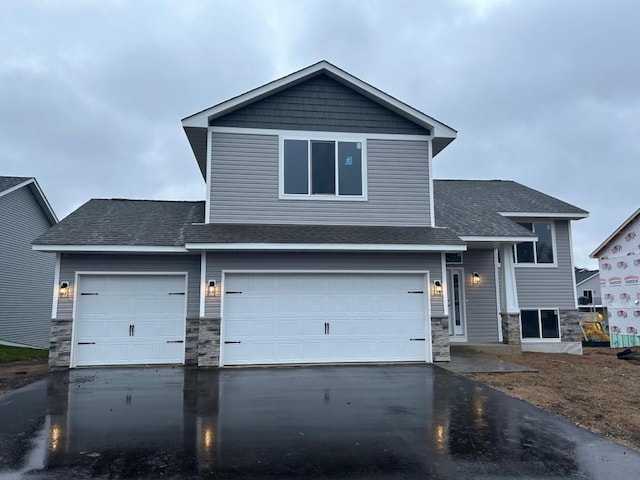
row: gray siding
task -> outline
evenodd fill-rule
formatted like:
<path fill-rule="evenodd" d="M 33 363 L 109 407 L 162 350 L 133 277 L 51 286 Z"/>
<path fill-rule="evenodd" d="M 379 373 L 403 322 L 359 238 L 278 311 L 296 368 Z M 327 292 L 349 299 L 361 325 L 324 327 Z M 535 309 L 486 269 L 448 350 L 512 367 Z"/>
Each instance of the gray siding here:
<path fill-rule="evenodd" d="M 519 305 L 521 309 L 546 308 L 575 309 L 575 287 L 571 259 L 571 247 L 570 243 L 568 221 L 555 221 L 556 248 L 557 258 L 557 267 L 520 267 L 516 265 L 515 270 Z"/>
<path fill-rule="evenodd" d="M 427 130 L 326 75 L 318 75 L 294 86 L 216 119 L 210 123 L 214 126 L 298 130 L 411 134 L 428 134 Z"/>
<path fill-rule="evenodd" d="M 60 281 L 68 281 L 72 288 L 72 294 L 75 290 L 75 272 L 80 271 L 121 272 L 131 273 L 140 272 L 188 272 L 187 307 L 187 317 L 199 317 L 200 281 L 200 255 L 131 255 L 87 254 L 63 254 L 61 258 L 60 273 Z M 73 294 L 66 298 L 59 298 L 57 314 L 57 318 L 71 318 L 73 313 Z"/>
<path fill-rule="evenodd" d="M 466 300 L 467 338 L 468 342 L 497 342 L 499 338 L 498 333 L 498 308 L 496 298 L 496 282 L 494 256 L 494 250 L 469 250 L 463 254 Z M 473 272 L 480 273 L 481 282 L 477 285 L 472 284 L 471 279 Z"/>
<path fill-rule="evenodd" d="M 593 295 L 594 305 L 602 305 L 602 297 L 600 283 L 600 275 L 595 275 L 595 276 L 582 283 L 576 287 L 576 292 L 578 299 L 582 294 L 583 290 L 592 290 L 594 291 Z"/>
<path fill-rule="evenodd" d="M 54 254 L 32 251 L 31 242 L 51 226 L 29 187 L 24 187 L 0 197 L 0 341 L 45 348 L 49 345 L 49 339 L 55 258 Z"/>
<path fill-rule="evenodd" d="M 429 271 L 431 281 L 442 278 L 441 269 L 441 258 L 439 253 L 418 254 L 398 253 L 289 253 L 282 252 L 272 253 L 261 253 L 257 252 L 247 253 L 216 253 L 208 252 L 207 257 L 207 279 L 221 280 L 221 270 L 378 270 L 382 271 L 386 270 Z M 220 294 L 214 297 L 206 296 L 206 317 L 216 317 L 220 315 Z M 431 315 L 441 315 L 443 311 L 442 295 L 431 297 Z"/>
<path fill-rule="evenodd" d="M 253 223 L 424 226 L 430 226 L 429 170 L 428 141 L 386 140 L 367 140 L 368 201 L 345 201 L 293 199 L 279 199 L 278 136 L 212 133 L 212 147 L 211 210 L 210 219 L 211 223 Z"/>

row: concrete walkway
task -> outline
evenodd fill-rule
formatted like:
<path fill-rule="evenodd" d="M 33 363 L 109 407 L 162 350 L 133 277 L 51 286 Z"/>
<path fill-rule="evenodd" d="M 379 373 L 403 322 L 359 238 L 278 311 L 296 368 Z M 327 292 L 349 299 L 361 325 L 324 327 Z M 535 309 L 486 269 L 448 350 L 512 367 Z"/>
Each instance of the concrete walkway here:
<path fill-rule="evenodd" d="M 452 353 L 450 362 L 443 362 L 435 363 L 435 365 L 448 371 L 455 373 L 497 373 L 520 372 L 537 372 L 536 369 L 503 361 L 496 358 L 485 355 L 479 352 L 465 351 L 457 351 Z"/>

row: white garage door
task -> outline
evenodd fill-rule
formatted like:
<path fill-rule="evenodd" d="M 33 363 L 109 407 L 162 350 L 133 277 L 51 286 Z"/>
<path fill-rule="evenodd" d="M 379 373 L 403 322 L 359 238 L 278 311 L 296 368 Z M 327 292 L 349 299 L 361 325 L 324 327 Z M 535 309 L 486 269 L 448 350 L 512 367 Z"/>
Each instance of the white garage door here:
<path fill-rule="evenodd" d="M 184 275 L 81 275 L 76 296 L 77 303 L 75 324 L 73 362 L 75 366 L 150 364 L 184 363 L 184 353 L 186 302 L 186 283 Z"/>
<path fill-rule="evenodd" d="M 427 295 L 425 274 L 324 274 L 304 273 L 234 274 L 225 275 L 223 315 L 222 365 L 345 362 L 430 361 L 430 346 L 426 318 Z"/>

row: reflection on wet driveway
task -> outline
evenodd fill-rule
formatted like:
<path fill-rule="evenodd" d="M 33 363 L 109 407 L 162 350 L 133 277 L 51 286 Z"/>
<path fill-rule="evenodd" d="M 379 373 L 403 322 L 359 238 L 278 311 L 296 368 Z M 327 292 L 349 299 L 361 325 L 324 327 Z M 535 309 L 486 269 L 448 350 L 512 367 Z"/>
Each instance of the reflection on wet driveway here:
<path fill-rule="evenodd" d="M 640 470 L 640 455 L 488 388 L 428 365 L 371 366 L 206 370 L 174 368 L 76 370 L 56 373 L 45 380 L 0 398 L 0 478 L 340 478 L 634 478 Z"/>

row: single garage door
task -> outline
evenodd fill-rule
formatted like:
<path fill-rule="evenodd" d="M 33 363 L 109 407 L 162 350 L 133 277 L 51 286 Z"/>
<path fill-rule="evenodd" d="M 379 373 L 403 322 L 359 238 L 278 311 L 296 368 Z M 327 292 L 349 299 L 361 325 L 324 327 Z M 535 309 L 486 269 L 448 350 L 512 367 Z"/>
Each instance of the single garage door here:
<path fill-rule="evenodd" d="M 184 354 L 186 299 L 186 275 L 80 275 L 78 287 L 74 339 L 74 366 L 157 364 L 184 363 Z"/>
<path fill-rule="evenodd" d="M 261 274 L 231 273 L 225 275 L 222 334 L 222 350 L 221 363 L 225 365 L 352 362 L 365 362 L 430 361 L 430 345 L 426 317 L 427 301 L 426 278 L 425 274 L 275 273 Z"/>

